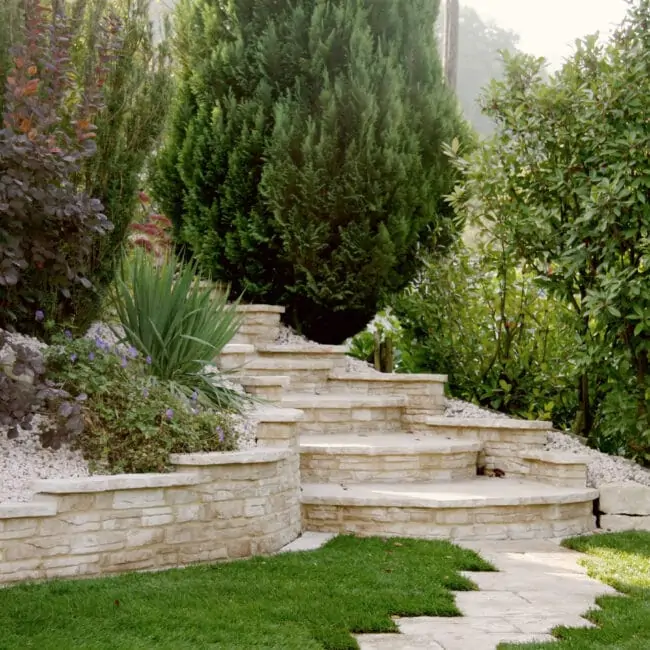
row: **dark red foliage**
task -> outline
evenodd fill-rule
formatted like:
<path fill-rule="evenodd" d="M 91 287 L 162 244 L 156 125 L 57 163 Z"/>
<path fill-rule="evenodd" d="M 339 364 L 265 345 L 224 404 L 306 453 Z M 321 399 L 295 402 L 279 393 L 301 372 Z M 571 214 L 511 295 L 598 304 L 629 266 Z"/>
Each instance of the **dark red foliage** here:
<path fill-rule="evenodd" d="M 95 71 L 94 76 L 80 84 L 71 59 L 73 25 L 65 15 L 53 15 L 36 0 L 25 0 L 25 43 L 13 51 L 14 69 L 8 74 L 5 92 L 5 110 L 0 138 L 0 302 L 8 307 L 0 311 L 0 327 L 30 332 L 36 329 L 33 315 L 37 309 L 46 309 L 49 315 L 56 317 L 60 307 L 69 297 L 71 288 L 78 284 L 90 290 L 92 286 L 86 275 L 94 242 L 112 227 L 99 201 L 78 190 L 73 181 L 81 161 L 95 153 L 93 118 L 102 107 L 100 91 L 108 63 L 116 53 L 119 25 L 109 20 L 98 40 L 98 60 L 102 62 Z"/>

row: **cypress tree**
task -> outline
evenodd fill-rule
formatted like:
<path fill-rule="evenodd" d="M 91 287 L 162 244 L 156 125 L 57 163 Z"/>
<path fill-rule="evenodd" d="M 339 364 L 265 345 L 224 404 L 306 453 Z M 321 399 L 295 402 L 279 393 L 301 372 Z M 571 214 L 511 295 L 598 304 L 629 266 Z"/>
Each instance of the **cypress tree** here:
<path fill-rule="evenodd" d="M 385 296 L 403 288 L 417 272 L 418 249 L 442 246 L 455 234 L 452 215 L 443 198 L 453 185 L 452 172 L 443 152 L 443 144 L 466 134 L 454 95 L 444 85 L 434 27 L 439 7 L 433 0 L 182 0 L 176 15 L 176 49 L 180 67 L 180 86 L 165 146 L 159 155 L 153 181 L 156 196 L 174 224 L 179 243 L 197 258 L 206 275 L 231 284 L 234 295 L 244 292 L 245 301 L 285 304 L 289 322 L 311 338 L 323 342 L 339 342 L 360 330 L 374 315 Z"/>

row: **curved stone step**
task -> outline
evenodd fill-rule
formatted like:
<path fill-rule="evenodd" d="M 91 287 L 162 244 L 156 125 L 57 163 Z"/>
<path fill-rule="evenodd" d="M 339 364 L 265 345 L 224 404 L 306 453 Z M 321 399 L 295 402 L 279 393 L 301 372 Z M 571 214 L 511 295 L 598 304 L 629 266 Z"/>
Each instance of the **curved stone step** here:
<path fill-rule="evenodd" d="M 515 475 L 525 477 L 529 474 L 529 463 L 519 456 L 519 452 L 542 453 L 546 444 L 549 431 L 553 429 L 552 423 L 543 421 L 533 421 L 510 418 L 461 418 L 440 416 L 425 418 L 421 433 L 467 440 L 479 440 L 482 444 L 483 450 L 479 458 L 479 466 L 488 469 L 499 469 L 505 471 L 508 476 Z"/>
<path fill-rule="evenodd" d="M 531 449 L 525 449 L 517 452 L 513 458 L 508 459 L 506 471 L 512 474 L 518 474 L 542 482 L 560 486 L 577 487 L 585 487 L 587 483 L 587 468 L 590 461 L 588 456 L 569 452 L 551 451 L 543 451 Z"/>
<path fill-rule="evenodd" d="M 388 434 L 378 435 L 348 434 L 336 435 L 302 435 L 300 439 L 300 453 L 301 481 L 311 483 L 370 482 L 374 483 L 444 481 L 467 479 L 476 476 L 477 457 L 481 447 L 480 443 L 471 441 L 460 441 L 419 437 L 408 434 Z"/>
<path fill-rule="evenodd" d="M 301 496 L 304 528 L 311 531 L 466 540 L 471 539 L 517 539 L 548 538 L 588 533 L 594 529 L 593 500 L 599 495 L 595 489 L 558 487 L 519 479 L 479 478 L 473 480 L 444 483 L 406 484 L 331 484 L 303 483 Z"/>
<path fill-rule="evenodd" d="M 341 395 L 296 393 L 285 395 L 279 404 L 284 407 L 300 409 L 305 413 L 301 428 L 302 433 L 321 434 L 339 434 L 400 431 L 402 414 L 405 404 L 405 398 L 399 397 L 364 395 Z"/>

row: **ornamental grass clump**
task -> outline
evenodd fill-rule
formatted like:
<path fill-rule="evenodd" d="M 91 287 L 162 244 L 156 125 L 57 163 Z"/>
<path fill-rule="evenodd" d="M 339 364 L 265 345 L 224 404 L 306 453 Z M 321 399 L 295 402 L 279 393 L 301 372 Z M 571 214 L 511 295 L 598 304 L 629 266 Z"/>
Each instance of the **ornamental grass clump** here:
<path fill-rule="evenodd" d="M 166 382 L 171 392 L 178 397 L 195 400 L 200 406 L 228 410 L 240 410 L 246 402 L 246 398 L 226 384 L 222 375 L 213 367 L 214 360 L 235 335 L 242 321 L 235 306 L 227 303 L 227 295 L 200 283 L 195 263 L 179 263 L 171 256 L 162 261 L 138 249 L 125 259 L 115 282 L 114 305 L 124 332 L 124 340 L 145 359 L 148 372 L 159 380 Z"/>

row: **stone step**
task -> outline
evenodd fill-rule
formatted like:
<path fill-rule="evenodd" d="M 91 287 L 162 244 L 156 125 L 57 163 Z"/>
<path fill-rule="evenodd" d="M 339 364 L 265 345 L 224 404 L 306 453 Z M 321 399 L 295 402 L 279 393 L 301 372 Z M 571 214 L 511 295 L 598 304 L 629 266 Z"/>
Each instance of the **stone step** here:
<path fill-rule="evenodd" d="M 292 392 L 302 391 L 312 394 L 323 387 L 333 367 L 333 360 L 326 358 L 318 357 L 314 358 L 291 355 L 284 357 L 273 358 L 259 356 L 253 346 L 233 344 L 218 357 L 216 365 L 223 370 L 234 372 L 236 382 L 238 377 L 288 377 Z"/>
<path fill-rule="evenodd" d="M 287 344 L 274 344 L 266 343 L 257 345 L 256 350 L 260 356 L 275 357 L 286 357 L 290 356 L 309 357 L 315 358 L 320 357 L 326 357 L 336 359 L 345 358 L 347 347 L 343 345 L 326 345 L 308 342 L 309 343 Z"/>
<path fill-rule="evenodd" d="M 246 392 L 257 397 L 270 402 L 279 402 L 289 387 L 290 383 L 290 376 L 266 375 L 261 376 L 257 375 L 241 375 L 237 378 L 237 382 L 242 385 Z"/>
<path fill-rule="evenodd" d="M 547 451 L 525 449 L 518 451 L 511 459 L 503 459 L 504 470 L 510 474 L 515 474 L 549 484 L 570 487 L 585 487 L 587 483 L 587 470 L 590 460 L 588 456 L 569 452 Z"/>
<path fill-rule="evenodd" d="M 242 343 L 228 343 L 223 349 L 221 353 L 215 360 L 217 367 L 225 371 L 234 371 L 238 372 L 242 370 L 248 361 L 254 358 L 255 354 L 255 350 L 254 345 Z"/>
<path fill-rule="evenodd" d="M 529 475 L 529 463 L 518 456 L 518 452 L 543 453 L 548 437 L 548 432 L 554 428 L 551 422 L 521 420 L 512 418 L 462 418 L 438 416 L 424 418 L 417 428 L 419 433 L 465 440 L 479 440 L 482 444 L 482 451 L 479 458 L 479 466 L 488 470 L 500 469 L 509 475 L 525 476 Z"/>
<path fill-rule="evenodd" d="M 593 502 L 599 493 L 592 489 L 558 487 L 521 479 L 478 478 L 472 480 L 437 483 L 406 484 L 402 481 L 391 484 L 344 484 L 303 483 L 301 493 L 303 525 L 307 531 L 368 535 L 398 536 L 463 540 L 551 538 L 589 533 L 594 529 Z"/>
<path fill-rule="evenodd" d="M 323 395 L 304 393 L 285 394 L 280 403 L 281 407 L 299 409 L 303 411 L 304 417 L 301 423 L 301 432 L 307 434 L 336 434 L 393 432 L 401 430 L 401 419 L 405 404 L 405 398 L 399 397 L 364 395 Z"/>
<path fill-rule="evenodd" d="M 325 389 L 334 394 L 342 394 L 357 393 L 373 395 L 402 396 L 406 398 L 406 408 L 404 423 L 410 431 L 414 431 L 418 428 L 410 426 L 424 421 L 427 417 L 440 415 L 444 413 L 445 401 L 444 391 L 447 380 L 447 375 L 384 373 L 372 371 L 362 373 L 350 372 L 335 368 L 329 377 Z"/>
<path fill-rule="evenodd" d="M 408 434 L 386 434 L 380 435 L 358 434 L 302 435 L 300 439 L 300 456 L 301 480 L 306 483 L 339 483 L 347 481 L 357 483 L 367 482 L 378 483 L 444 481 L 468 479 L 476 476 L 477 457 L 481 447 L 480 442 L 437 439 L 430 437 L 419 437 Z"/>

